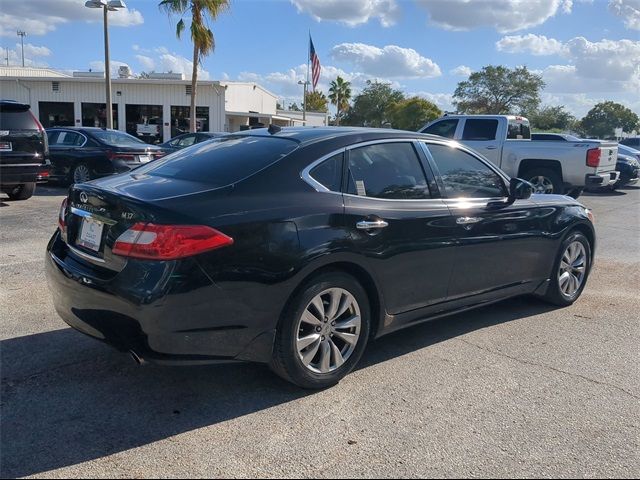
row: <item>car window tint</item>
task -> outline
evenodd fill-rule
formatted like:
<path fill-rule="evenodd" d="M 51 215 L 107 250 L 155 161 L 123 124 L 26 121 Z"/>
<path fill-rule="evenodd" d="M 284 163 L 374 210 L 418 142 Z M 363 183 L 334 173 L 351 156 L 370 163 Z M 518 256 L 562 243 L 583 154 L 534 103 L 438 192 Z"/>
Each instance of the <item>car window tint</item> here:
<path fill-rule="evenodd" d="M 523 139 L 527 140 L 531 138 L 530 125 L 528 121 L 520 117 L 509 119 L 508 124 L 507 139 L 512 140 L 521 140 Z"/>
<path fill-rule="evenodd" d="M 205 183 L 213 187 L 222 187 L 239 181 L 274 163 L 297 148 L 298 142 L 282 138 L 261 136 L 228 136 L 208 142 L 202 143 L 185 150 L 180 150 L 162 159 L 150 163 L 135 170 L 141 174 Z"/>
<path fill-rule="evenodd" d="M 507 196 L 504 183 L 499 175 L 481 161 L 469 154 L 454 147 L 432 144 L 427 144 L 428 148 L 438 169 L 445 188 L 445 197 L 450 198 L 490 198 Z"/>
<path fill-rule="evenodd" d="M 195 135 L 188 135 L 182 138 L 181 138 L 179 142 L 178 141 L 178 146 L 183 147 L 191 146 L 195 143 L 196 137 Z"/>
<path fill-rule="evenodd" d="M 51 145 L 56 145 L 59 137 L 60 132 L 58 131 L 48 131 L 47 134 L 48 144 Z"/>
<path fill-rule="evenodd" d="M 343 159 L 343 153 L 339 153 L 331 157 L 312 169 L 309 173 L 311 177 L 331 191 L 340 192 L 341 190 Z"/>
<path fill-rule="evenodd" d="M 35 120 L 29 111 L 8 111 L 4 110 L 0 110 L 0 129 L 7 130 L 38 130 L 38 126 Z"/>
<path fill-rule="evenodd" d="M 462 140 L 475 141 L 484 141 L 495 140 L 498 126 L 498 120 L 486 119 L 467 119 L 464 126 Z"/>
<path fill-rule="evenodd" d="M 449 119 L 440 121 L 424 129 L 422 133 L 431 134 L 453 139 L 455 134 L 458 123 L 458 119 Z"/>
<path fill-rule="evenodd" d="M 377 144 L 349 150 L 349 170 L 348 193 L 355 195 L 389 199 L 422 199 L 431 198 L 424 171 L 412 144 L 406 142 Z"/>

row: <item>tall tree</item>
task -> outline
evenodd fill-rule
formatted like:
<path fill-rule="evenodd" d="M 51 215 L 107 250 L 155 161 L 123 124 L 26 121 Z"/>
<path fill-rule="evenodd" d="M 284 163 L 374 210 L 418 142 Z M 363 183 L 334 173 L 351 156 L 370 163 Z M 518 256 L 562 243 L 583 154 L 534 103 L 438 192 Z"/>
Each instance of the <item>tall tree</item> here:
<path fill-rule="evenodd" d="M 307 111 L 319 112 L 326 113 L 328 110 L 328 100 L 325 94 L 319 91 L 311 91 L 306 93 L 306 97 Z"/>
<path fill-rule="evenodd" d="M 336 80 L 331 82 L 329 92 L 329 99 L 332 104 L 336 106 L 336 116 L 335 125 L 339 125 L 342 116 L 349 108 L 349 102 L 351 98 L 351 83 L 338 76 Z"/>
<path fill-rule="evenodd" d="M 415 96 L 400 101 L 392 105 L 389 112 L 389 118 L 393 128 L 412 131 L 416 131 L 422 127 L 427 123 L 441 116 L 443 112 L 434 104 L 426 99 Z"/>
<path fill-rule="evenodd" d="M 405 98 L 401 91 L 392 88 L 390 83 L 367 80 L 367 85 L 360 94 L 355 97 L 353 103 L 344 119 L 344 124 L 354 126 L 358 126 L 381 127 L 390 122 L 391 107 Z"/>
<path fill-rule="evenodd" d="M 512 69 L 502 66 L 490 66 L 483 67 L 481 71 L 473 72 L 467 80 L 459 83 L 454 93 L 454 103 L 460 113 L 475 114 L 499 114 L 520 113 L 536 110 L 540 103 L 540 91 L 544 88 L 545 84 L 540 75 L 533 74 L 525 67 L 519 67 Z"/>
<path fill-rule="evenodd" d="M 209 27 L 209 19 L 214 20 L 223 12 L 229 8 L 229 0 L 161 0 L 158 6 L 169 15 L 177 15 L 181 17 L 176 26 L 176 34 L 179 39 L 186 27 L 183 17 L 187 14 L 191 15 L 190 33 L 193 44 L 193 61 L 190 118 L 190 132 L 196 132 L 196 108 L 198 67 L 204 57 L 214 52 L 215 48 L 215 40 L 213 32 Z"/>
<path fill-rule="evenodd" d="M 546 105 L 534 111 L 525 113 L 530 122 L 533 129 L 541 131 L 565 131 L 573 128 L 577 119 L 572 114 L 565 110 L 565 106 L 550 106 Z"/>
<path fill-rule="evenodd" d="M 589 136 L 600 138 L 609 138 L 615 135 L 614 128 L 621 128 L 626 132 L 630 132 L 636 129 L 640 128 L 640 123 L 638 115 L 623 105 L 610 101 L 596 104 L 581 121 L 581 126 L 585 133 Z"/>

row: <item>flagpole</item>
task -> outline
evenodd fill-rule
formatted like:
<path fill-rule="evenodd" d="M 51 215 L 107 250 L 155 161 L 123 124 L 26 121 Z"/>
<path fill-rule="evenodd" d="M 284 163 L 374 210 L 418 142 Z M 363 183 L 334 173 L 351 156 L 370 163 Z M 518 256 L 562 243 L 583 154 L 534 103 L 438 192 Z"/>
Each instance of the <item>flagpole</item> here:
<path fill-rule="evenodd" d="M 307 90 L 309 83 L 310 60 L 311 46 L 311 42 L 310 29 L 309 32 L 309 37 L 307 57 L 307 72 L 306 79 L 304 87 L 303 110 L 303 118 L 304 126 L 306 126 L 306 115 L 307 105 L 306 100 Z"/>

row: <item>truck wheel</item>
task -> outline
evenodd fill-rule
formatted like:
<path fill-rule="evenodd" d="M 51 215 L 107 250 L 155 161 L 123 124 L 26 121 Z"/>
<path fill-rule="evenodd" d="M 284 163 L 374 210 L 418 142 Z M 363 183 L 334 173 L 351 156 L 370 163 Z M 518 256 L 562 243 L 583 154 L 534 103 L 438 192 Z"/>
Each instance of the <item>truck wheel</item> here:
<path fill-rule="evenodd" d="M 36 183 L 34 181 L 33 183 L 29 183 L 18 185 L 6 192 L 11 200 L 25 200 L 32 197 L 36 187 Z"/>
<path fill-rule="evenodd" d="M 534 187 L 534 193 L 541 194 L 564 194 L 564 186 L 560 175 L 554 170 L 546 168 L 535 168 L 525 172 L 522 177 L 531 183 Z"/>

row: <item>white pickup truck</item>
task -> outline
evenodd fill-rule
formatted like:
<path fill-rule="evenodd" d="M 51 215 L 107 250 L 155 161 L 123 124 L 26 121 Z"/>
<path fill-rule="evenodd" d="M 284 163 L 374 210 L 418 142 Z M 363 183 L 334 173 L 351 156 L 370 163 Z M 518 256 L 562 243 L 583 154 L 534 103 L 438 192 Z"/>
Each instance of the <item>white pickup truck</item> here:
<path fill-rule="evenodd" d="M 582 140 L 578 142 L 562 142 L 532 141 L 529 122 L 526 118 L 520 116 L 500 115 L 447 115 L 425 125 L 419 132 L 437 135 L 459 141 L 483 155 L 510 176 L 524 179 L 532 183 L 538 193 L 568 194 L 577 198 L 585 187 L 604 187 L 612 185 L 617 181 L 619 174 L 616 169 L 618 143 Z"/>

